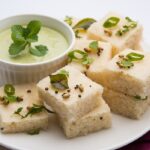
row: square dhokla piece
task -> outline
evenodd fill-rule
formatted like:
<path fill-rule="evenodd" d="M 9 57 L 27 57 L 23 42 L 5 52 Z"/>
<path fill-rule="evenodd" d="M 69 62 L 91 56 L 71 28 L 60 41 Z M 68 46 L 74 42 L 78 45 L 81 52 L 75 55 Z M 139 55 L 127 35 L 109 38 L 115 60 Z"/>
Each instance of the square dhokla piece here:
<path fill-rule="evenodd" d="M 150 69 L 148 69 L 148 68 L 150 64 L 150 53 L 146 52 L 140 52 L 136 51 L 129 49 L 127 49 L 118 54 L 108 63 L 106 68 L 103 72 L 103 80 L 104 78 L 102 85 L 106 87 L 115 91 L 121 92 L 130 96 L 141 97 L 142 100 L 148 96 L 149 96 L 150 90 Z"/>
<path fill-rule="evenodd" d="M 73 138 L 73 137 L 85 135 L 89 133 L 98 131 L 102 129 L 110 128 L 111 126 L 111 115 L 110 110 L 108 106 L 105 102 L 100 96 L 99 99 L 101 102 L 101 104 L 96 108 L 84 116 L 79 119 L 78 119 L 74 121 L 70 121 L 72 120 L 65 121 L 62 119 L 58 117 L 59 119 L 60 125 L 63 129 L 65 134 L 68 138 Z"/>
<path fill-rule="evenodd" d="M 43 101 L 39 98 L 38 91 L 36 85 L 37 84 L 26 84 L 24 85 L 16 85 L 14 86 L 15 90 L 15 95 L 13 96 L 17 96 L 17 101 L 13 101 L 13 100 L 14 99 L 9 99 L 10 103 L 6 102 L 7 98 L 5 97 L 9 97 L 10 98 L 10 96 L 7 96 L 5 92 L 4 91 L 4 87 L 1 87 L 0 90 L 0 98 L 1 96 L 0 105 L 0 128 L 2 133 L 7 133 L 26 132 L 30 132 L 41 129 L 46 129 L 48 128 L 49 116 L 47 112 L 43 109 L 37 113 L 31 114 L 23 118 L 19 115 L 14 113 L 20 108 L 22 108 L 22 112 L 21 110 L 20 113 L 23 117 L 24 116 L 29 112 L 29 107 L 32 108 L 36 103 L 36 107 L 40 108 L 43 104 Z"/>
<path fill-rule="evenodd" d="M 51 83 L 51 81 L 50 77 L 47 77 L 41 80 L 37 85 L 39 89 L 39 92 L 41 96 L 49 106 L 51 106 L 54 111 L 62 118 L 65 120 L 73 120 L 79 118 L 83 116 L 94 109 L 95 108 L 100 105 L 99 96 L 101 96 L 103 91 L 103 87 L 97 84 L 89 79 L 83 74 L 79 71 L 70 66 L 66 66 L 55 73 L 53 75 L 57 74 L 62 71 L 64 71 L 68 73 L 68 79 L 67 77 L 68 84 L 68 88 L 63 90 L 59 90 L 55 89 Z"/>
<path fill-rule="evenodd" d="M 121 51 L 126 48 L 137 49 L 139 46 L 140 40 L 141 42 L 143 28 L 142 27 L 139 23 L 132 20 L 128 17 L 124 17 L 116 13 L 112 12 L 109 12 L 104 18 L 99 21 L 92 24 L 89 28 L 87 32 L 87 36 L 89 39 L 96 40 L 100 40 L 110 42 L 113 46 L 113 54 L 115 54 Z"/>
<path fill-rule="evenodd" d="M 79 70 L 83 73 L 84 73 L 94 81 L 100 83 L 101 79 L 101 73 L 106 66 L 107 63 L 111 60 L 112 56 L 112 48 L 111 44 L 105 42 L 97 41 L 82 39 L 76 41 L 73 51 L 75 50 L 79 50 L 83 52 L 87 52 L 88 57 L 93 60 L 92 61 L 90 64 L 86 65 L 81 63 L 83 62 L 74 59 L 67 65 L 69 65 Z M 91 49 L 90 46 L 92 43 L 96 43 L 97 45 L 97 51 Z"/>

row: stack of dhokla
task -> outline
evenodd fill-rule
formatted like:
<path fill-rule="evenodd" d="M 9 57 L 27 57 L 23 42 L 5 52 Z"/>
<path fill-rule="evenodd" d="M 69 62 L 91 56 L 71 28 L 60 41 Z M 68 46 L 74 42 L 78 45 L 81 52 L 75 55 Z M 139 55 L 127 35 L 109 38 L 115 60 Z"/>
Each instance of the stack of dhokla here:
<path fill-rule="evenodd" d="M 53 74 L 41 80 L 37 85 L 39 89 L 39 92 L 41 96 L 45 101 L 56 113 L 58 117 L 60 125 L 63 129 L 66 136 L 70 138 L 75 136 L 84 135 L 91 132 L 97 131 L 103 128 L 109 128 L 111 125 L 111 117 L 110 110 L 108 106 L 104 101 L 102 97 L 103 87 L 92 81 L 79 71 L 70 66 L 66 66 Z"/>
<path fill-rule="evenodd" d="M 103 75 L 106 78 L 103 78 L 102 84 L 106 87 L 103 94 L 104 98 L 110 107 L 113 112 L 121 114 L 128 117 L 136 119 L 140 118 L 145 111 L 146 111 L 149 106 L 150 100 L 149 96 L 150 94 L 150 70 L 145 68 L 150 65 L 150 54 L 145 52 L 136 52 L 132 50 L 128 49 L 127 49 L 122 52 L 118 54 L 108 63 Z"/>

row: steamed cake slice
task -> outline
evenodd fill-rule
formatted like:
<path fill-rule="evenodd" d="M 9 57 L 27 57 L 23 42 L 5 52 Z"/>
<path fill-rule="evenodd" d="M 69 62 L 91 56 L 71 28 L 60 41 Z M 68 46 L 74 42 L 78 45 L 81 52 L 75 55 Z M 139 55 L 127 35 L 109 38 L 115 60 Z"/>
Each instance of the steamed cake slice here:
<path fill-rule="evenodd" d="M 97 22 L 93 23 L 90 27 L 87 32 L 87 36 L 89 39 L 96 40 L 100 40 L 110 42 L 113 46 L 113 53 L 115 54 L 121 51 L 126 48 L 130 48 L 133 49 L 137 48 L 138 45 L 139 47 L 139 44 L 142 38 L 142 33 L 143 29 L 141 25 L 138 22 L 132 21 L 128 16 L 126 20 L 126 17 L 124 17 L 116 13 L 112 12 L 109 12 L 104 18 Z M 113 27 L 107 28 L 103 26 L 104 24 L 110 17 L 116 17 L 120 19 L 117 25 Z M 128 31 L 122 34 L 122 35 L 116 33 L 119 33 L 119 30 L 124 30 Z M 125 27 L 130 25 L 130 26 L 135 26 L 127 29 L 123 27 Z M 136 25 L 131 25 L 132 22 L 132 24 L 136 23 Z"/>
<path fill-rule="evenodd" d="M 123 93 L 118 92 L 105 88 L 104 91 L 103 96 L 105 100 L 109 106 L 112 112 L 128 117 L 134 119 L 140 119 L 142 116 L 146 111 L 149 107 L 150 102 L 150 98 L 141 100 L 136 97 L 130 96 L 128 96 Z"/>
<path fill-rule="evenodd" d="M 84 116 L 76 120 L 72 121 L 73 120 L 64 121 L 62 118 L 58 117 L 60 122 L 60 125 L 63 129 L 65 134 L 68 138 L 72 138 L 78 136 L 86 135 L 86 134 L 98 131 L 103 129 L 110 128 L 111 126 L 111 115 L 110 110 L 108 106 L 105 102 L 100 96 L 99 99 L 101 102 L 101 104 L 96 108 Z"/>
<path fill-rule="evenodd" d="M 68 77 L 67 79 L 69 88 L 62 90 L 58 90 L 54 89 L 50 81 L 50 77 L 47 77 L 41 80 L 37 85 L 39 89 L 39 92 L 41 96 L 49 106 L 51 106 L 54 111 L 62 118 L 65 120 L 74 120 L 83 116 L 94 109 L 95 108 L 100 105 L 99 96 L 101 96 L 103 91 L 103 87 L 95 83 L 89 79 L 83 74 L 79 71 L 70 66 L 66 66 L 55 73 L 53 74 L 57 74 L 62 70 L 67 72 L 68 73 Z M 80 87 L 80 88 L 77 87 L 81 86 Z"/>
<path fill-rule="evenodd" d="M 93 59 L 91 60 L 93 60 L 91 64 L 90 63 L 88 69 L 87 66 L 82 64 L 82 63 L 75 60 L 73 60 L 67 65 L 69 65 L 79 70 L 83 73 L 84 73 L 89 77 L 96 82 L 100 83 L 101 77 L 100 78 L 102 70 L 106 67 L 106 65 L 110 60 L 112 57 L 112 48 L 111 44 L 105 42 L 97 41 L 99 49 L 101 49 L 101 51 L 100 53 L 94 52 L 88 52 L 88 57 Z M 91 43 L 96 41 L 90 40 L 85 40 L 81 39 L 83 40 L 77 40 L 74 47 L 74 50 L 80 50 L 84 52 L 89 49 L 90 42 Z"/>
<path fill-rule="evenodd" d="M 34 84 L 26 84 L 24 85 L 18 85 L 14 86 L 15 88 L 15 95 L 19 97 L 21 97 L 22 101 L 16 102 L 12 102 L 8 104 L 7 105 L 3 103 L 4 101 L 5 100 L 1 99 L 0 108 L 0 128 L 2 133 L 9 133 L 24 132 L 28 132 L 41 129 L 47 129 L 48 127 L 48 122 L 49 118 L 48 114 L 44 109 L 38 113 L 32 115 L 26 116 L 28 117 L 22 118 L 17 114 L 14 113 L 19 109 L 17 108 L 23 108 L 20 115 L 24 115 L 27 114 L 28 110 L 28 108 L 33 106 L 33 104 L 35 104 L 39 106 L 43 105 L 43 102 L 39 97 L 36 85 Z M 4 87 L 1 87 L 0 90 L 0 94 L 1 98 L 5 95 L 6 97 L 6 94 L 4 92 Z"/>
<path fill-rule="evenodd" d="M 130 49 L 127 49 L 118 54 L 108 63 L 106 68 L 103 72 L 103 81 L 100 83 L 104 86 L 115 91 L 121 92 L 131 96 L 139 96 L 142 98 L 144 98 L 148 96 L 150 92 L 150 69 L 147 69 L 147 68 L 150 64 L 150 53 L 136 51 L 136 54 L 135 51 Z M 134 65 L 129 68 L 127 68 L 119 67 L 118 63 L 122 61 L 123 58 L 121 57 L 127 57 L 127 55 L 133 56 L 135 55 L 139 55 L 143 57 L 141 60 L 132 62 L 133 64 Z"/>

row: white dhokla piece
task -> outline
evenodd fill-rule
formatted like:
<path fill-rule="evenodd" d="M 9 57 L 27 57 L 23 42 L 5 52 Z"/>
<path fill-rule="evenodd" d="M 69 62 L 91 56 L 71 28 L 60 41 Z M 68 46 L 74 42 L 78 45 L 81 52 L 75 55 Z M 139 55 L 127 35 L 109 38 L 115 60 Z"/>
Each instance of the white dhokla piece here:
<path fill-rule="evenodd" d="M 130 20 L 130 18 L 123 17 L 120 15 L 116 13 L 112 12 L 110 12 L 101 20 L 91 25 L 87 32 L 87 36 L 89 39 L 96 40 L 100 40 L 110 42 L 113 46 L 113 53 L 115 54 L 121 51 L 126 48 L 136 49 L 139 45 L 140 41 L 142 37 L 142 33 L 143 29 L 141 25 L 137 22 Z M 116 17 L 120 19 L 119 21 L 115 26 L 109 27 L 109 24 L 106 24 L 108 25 L 104 27 L 104 23 L 111 17 Z M 115 19 L 110 20 L 110 23 L 114 23 L 115 20 L 116 22 L 116 19 Z"/>
<path fill-rule="evenodd" d="M 54 73 L 55 74 L 56 74 L 63 70 L 63 71 L 67 71 L 69 75 L 68 80 L 68 84 L 69 88 L 65 90 L 55 90 L 50 82 L 50 77 L 47 77 L 40 81 L 37 85 L 39 89 L 39 92 L 41 96 L 49 106 L 51 106 L 54 111 L 62 118 L 65 120 L 73 120 L 79 118 L 83 116 L 94 109 L 95 108 L 100 105 L 100 102 L 98 97 L 102 95 L 103 89 L 103 87 L 95 83 L 89 79 L 83 74 L 78 71 L 78 70 L 73 68 L 69 66 L 67 66 Z M 78 89 L 77 86 L 81 86 Z M 64 97 L 67 96 L 69 97 Z"/>
<path fill-rule="evenodd" d="M 118 92 L 105 88 L 104 91 L 103 96 L 105 100 L 109 106 L 112 112 L 123 115 L 124 116 L 134 119 L 140 119 L 141 117 L 146 111 L 149 107 L 150 102 L 150 98 L 146 99 L 138 99 L 138 97 L 128 96 L 122 93 Z"/>
<path fill-rule="evenodd" d="M 145 52 L 141 52 L 135 51 L 128 49 L 127 49 L 122 52 L 118 54 L 108 63 L 106 68 L 103 72 L 104 81 L 103 79 L 102 85 L 116 91 L 124 93 L 131 96 L 140 96 L 142 99 L 148 96 L 150 92 L 150 69 L 147 69 L 148 66 L 150 66 L 150 53 Z M 121 57 L 127 57 L 127 55 L 134 58 L 139 58 L 138 54 L 139 54 L 144 57 L 142 60 L 130 62 L 131 61 L 121 61 L 124 59 Z M 130 64 L 132 66 L 129 68 L 118 67 L 120 66 L 117 64 L 121 62 L 122 66 Z"/>
<path fill-rule="evenodd" d="M 43 108 L 41 112 L 30 115 L 24 118 L 21 118 L 21 116 L 17 114 L 13 114 L 19 109 L 17 108 L 23 108 L 20 114 L 24 116 L 29 112 L 28 109 L 28 108 L 33 106 L 33 104 L 35 104 L 39 106 L 43 105 L 43 103 L 41 99 L 39 97 L 37 88 L 35 84 L 28 84 L 24 85 L 18 85 L 14 86 L 15 88 L 15 96 L 19 97 L 23 100 L 19 102 L 12 102 L 8 104 L 7 105 L 3 103 L 5 101 L 1 99 L 5 95 L 6 96 L 5 92 L 4 94 L 4 89 L 2 86 L 0 89 L 0 94 L 1 98 L 0 104 L 0 126 L 1 132 L 6 133 L 26 132 L 30 132 L 42 129 L 47 129 L 48 127 L 49 117 L 47 112 L 46 112 Z"/>
<path fill-rule="evenodd" d="M 111 44 L 105 42 L 97 41 L 98 43 L 98 48 L 102 51 L 99 53 L 94 51 L 94 53 L 89 47 L 90 43 L 94 42 L 96 41 L 83 39 L 81 40 L 77 40 L 76 42 L 73 50 L 80 50 L 84 52 L 87 50 L 92 51 L 87 53 L 89 58 L 92 58 L 93 61 L 92 62 L 87 69 L 87 66 L 81 63 L 80 61 L 72 60 L 71 63 L 67 64 L 79 70 L 83 73 L 84 73 L 89 77 L 96 82 L 100 83 L 101 77 L 101 73 L 106 66 L 107 63 L 111 60 L 112 56 L 112 48 Z"/>
<path fill-rule="evenodd" d="M 85 135 L 89 133 L 98 131 L 102 129 L 110 128 L 111 126 L 111 115 L 110 110 L 108 106 L 102 98 L 100 96 L 101 105 L 96 108 L 92 111 L 79 119 L 74 121 L 65 121 L 59 117 L 60 125 L 63 129 L 65 134 L 68 138 L 73 138 L 73 137 Z"/>

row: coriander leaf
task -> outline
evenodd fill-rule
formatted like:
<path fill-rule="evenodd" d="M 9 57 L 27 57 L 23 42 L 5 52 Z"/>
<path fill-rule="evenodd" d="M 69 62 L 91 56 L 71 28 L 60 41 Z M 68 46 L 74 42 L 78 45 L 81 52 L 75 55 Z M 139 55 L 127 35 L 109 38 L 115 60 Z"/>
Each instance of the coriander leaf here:
<path fill-rule="evenodd" d="M 32 130 L 27 132 L 27 134 L 32 135 L 36 135 L 40 133 L 40 129 L 34 129 Z"/>
<path fill-rule="evenodd" d="M 50 75 L 50 81 L 53 87 L 60 90 L 64 90 L 69 88 L 68 83 L 68 79 L 69 73 L 67 72 L 68 73 L 64 73 L 64 71 L 62 72 L 61 70 L 59 73 Z"/>
<path fill-rule="evenodd" d="M 64 20 L 65 22 L 71 26 L 73 21 L 71 20 L 74 18 L 67 16 L 66 16 Z"/>
<path fill-rule="evenodd" d="M 124 59 L 122 60 L 118 62 L 117 61 L 117 65 L 121 68 L 128 69 L 134 66 L 135 65 L 131 62 L 133 61 L 131 61 L 127 59 L 128 60 Z"/>
<path fill-rule="evenodd" d="M 19 115 L 23 120 L 24 116 L 22 115 L 21 114 L 21 113 L 23 109 L 23 107 L 19 107 L 14 113 L 14 114 Z"/>
<path fill-rule="evenodd" d="M 27 44 L 26 42 L 22 43 L 12 43 L 9 48 L 9 53 L 10 55 L 14 55 L 14 56 L 19 54 L 20 52 L 24 50 Z"/>
<path fill-rule="evenodd" d="M 97 52 L 98 48 L 98 41 L 93 41 L 89 44 L 89 48 Z"/>
<path fill-rule="evenodd" d="M 137 26 L 137 22 L 136 22 L 132 20 L 128 17 L 124 18 L 128 21 L 127 24 L 123 25 L 123 27 L 116 32 L 117 37 L 118 36 L 120 36 L 124 35 L 124 34 Z"/>
<path fill-rule="evenodd" d="M 126 57 L 132 61 L 138 61 L 143 59 L 144 57 L 144 55 L 138 53 L 132 52 L 130 53 L 126 56 Z"/>
<path fill-rule="evenodd" d="M 23 109 L 23 107 L 19 107 L 14 113 L 15 114 L 20 114 L 20 113 Z"/>
<path fill-rule="evenodd" d="M 38 36 L 36 35 L 31 35 L 33 36 L 29 36 L 27 39 L 27 41 L 30 43 L 39 41 L 38 40 Z"/>
<path fill-rule="evenodd" d="M 4 92 L 8 95 L 14 95 L 15 93 L 15 89 L 13 85 L 9 84 L 5 84 L 4 88 Z"/>
<path fill-rule="evenodd" d="M 24 117 L 22 118 L 25 118 L 29 116 L 29 115 L 33 116 L 32 115 L 39 113 L 43 111 L 43 109 L 45 109 L 43 105 L 32 104 L 34 105 L 31 107 L 26 108 L 28 109 L 28 111 Z"/>
<path fill-rule="evenodd" d="M 27 37 L 27 38 L 34 35 L 38 34 L 40 30 L 42 25 L 40 21 L 34 20 L 32 22 L 31 20 L 27 26 L 28 31 L 29 29 L 29 33 Z"/>
<path fill-rule="evenodd" d="M 81 28 L 85 29 L 85 30 L 89 28 L 91 24 L 94 24 L 92 23 L 96 22 L 96 20 L 92 18 L 85 18 L 81 20 L 76 24 L 74 25 L 73 29 L 77 29 Z"/>
<path fill-rule="evenodd" d="M 124 18 L 129 22 L 133 22 L 133 20 L 131 18 L 127 17 Z"/>
<path fill-rule="evenodd" d="M 114 27 L 115 26 L 119 23 L 120 19 L 121 18 L 115 17 L 111 17 L 109 18 L 104 22 L 103 27 L 108 28 Z"/>
<path fill-rule="evenodd" d="M 35 46 L 35 48 L 30 47 L 32 48 L 30 48 L 30 53 L 33 55 L 40 57 L 46 55 L 46 54 L 48 50 L 48 48 L 46 46 L 42 45 L 37 45 L 39 46 Z"/>
<path fill-rule="evenodd" d="M 16 43 L 21 43 L 19 42 L 23 43 L 22 42 L 24 43 L 25 42 L 24 33 L 24 28 L 20 25 L 15 25 L 11 27 L 11 33 L 12 31 L 11 36 L 11 37 L 15 44 Z"/>
<path fill-rule="evenodd" d="M 11 96 L 4 96 L 4 100 L 9 103 L 16 102 L 17 101 L 17 97 L 13 95 L 9 95 Z"/>

